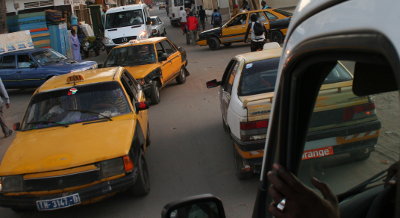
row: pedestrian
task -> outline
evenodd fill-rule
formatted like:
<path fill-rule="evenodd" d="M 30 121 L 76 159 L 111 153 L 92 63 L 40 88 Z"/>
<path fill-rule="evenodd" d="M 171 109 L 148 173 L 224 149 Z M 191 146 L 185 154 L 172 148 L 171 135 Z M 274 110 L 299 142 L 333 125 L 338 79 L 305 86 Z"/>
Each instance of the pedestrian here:
<path fill-rule="evenodd" d="M 71 35 L 70 39 L 72 47 L 72 51 L 74 60 L 78 61 L 82 60 L 80 52 L 80 43 L 77 35 L 75 30 L 73 29 L 71 29 Z"/>
<path fill-rule="evenodd" d="M 247 42 L 248 35 L 251 30 L 251 52 L 257 51 L 261 51 L 263 48 L 265 41 L 266 37 L 265 36 L 266 30 L 264 25 L 258 22 L 258 17 L 255 13 L 251 15 L 250 20 L 251 18 L 251 23 L 249 23 L 246 32 L 244 42 Z"/>
<path fill-rule="evenodd" d="M 248 4 L 247 0 L 243 0 L 241 8 L 241 12 L 245 12 L 249 10 L 250 10 L 249 3 Z"/>
<path fill-rule="evenodd" d="M 207 19 L 206 13 L 202 6 L 199 6 L 199 17 L 201 26 L 203 31 L 205 30 L 205 23 Z"/>
<path fill-rule="evenodd" d="M 237 4 L 234 4 L 233 7 L 232 13 L 232 17 L 236 16 L 239 12 L 239 9 Z"/>
<path fill-rule="evenodd" d="M 10 136 L 11 134 L 12 136 L 13 131 L 7 127 L 3 114 L 3 106 L 5 105 L 8 110 L 10 106 L 10 100 L 8 94 L 2 81 L 0 77 L 0 124 L 5 138 Z"/>
<path fill-rule="evenodd" d="M 261 2 L 262 9 L 266 9 L 270 8 L 266 3 L 264 0 L 262 1 Z"/>
<path fill-rule="evenodd" d="M 195 45 L 197 40 L 197 31 L 199 27 L 198 24 L 198 19 L 194 16 L 192 12 L 190 12 L 188 18 L 187 16 L 187 20 L 188 32 L 190 37 L 189 41 L 191 41 L 192 44 Z M 188 43 L 189 45 L 190 43 L 190 42 Z"/>
<path fill-rule="evenodd" d="M 180 7 L 179 16 L 181 28 L 183 32 L 184 35 L 186 32 L 186 31 L 187 15 L 185 9 L 184 11 L 183 7 Z"/>
<path fill-rule="evenodd" d="M 220 13 L 217 9 L 214 9 L 214 11 L 211 16 L 211 24 L 214 28 L 216 27 L 220 27 L 222 23 L 222 17 Z"/>

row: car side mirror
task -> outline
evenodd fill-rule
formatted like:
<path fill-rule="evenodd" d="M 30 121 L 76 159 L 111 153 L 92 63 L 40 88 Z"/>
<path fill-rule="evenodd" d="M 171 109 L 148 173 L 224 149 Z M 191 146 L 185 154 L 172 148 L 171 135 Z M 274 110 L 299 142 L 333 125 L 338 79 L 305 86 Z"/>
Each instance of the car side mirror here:
<path fill-rule="evenodd" d="M 147 102 L 138 102 L 136 103 L 135 104 L 136 112 L 138 113 L 139 111 L 146 110 L 149 108 L 149 103 Z"/>
<path fill-rule="evenodd" d="M 207 82 L 206 83 L 207 88 L 212 88 L 217 87 L 221 85 L 221 81 L 218 81 L 215 79 Z"/>
<path fill-rule="evenodd" d="M 160 57 L 159 55 L 159 59 L 158 57 L 159 61 L 160 62 L 166 61 L 168 57 L 167 54 L 163 53 Z"/>
<path fill-rule="evenodd" d="M 13 128 L 14 131 L 20 130 L 21 124 L 20 122 L 16 122 L 18 123 L 14 123 Z"/>
<path fill-rule="evenodd" d="M 165 206 L 162 211 L 162 218 L 184 218 L 194 217 L 217 218 L 225 218 L 225 214 L 222 202 L 220 199 L 210 194 L 204 194 L 202 195 L 194 196 L 181 200 L 170 203 Z"/>

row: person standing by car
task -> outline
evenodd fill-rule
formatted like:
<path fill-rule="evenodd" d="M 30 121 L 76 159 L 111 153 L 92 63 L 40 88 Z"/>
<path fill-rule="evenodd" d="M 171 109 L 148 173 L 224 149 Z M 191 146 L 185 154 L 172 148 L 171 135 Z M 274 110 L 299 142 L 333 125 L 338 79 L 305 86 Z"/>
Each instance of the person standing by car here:
<path fill-rule="evenodd" d="M 262 9 L 266 9 L 270 8 L 266 3 L 264 0 L 262 1 L 261 2 Z"/>
<path fill-rule="evenodd" d="M 71 31 L 71 35 L 70 39 L 72 47 L 72 51 L 74 60 L 78 61 L 82 60 L 80 52 L 80 43 L 77 35 L 75 30 L 73 28 Z"/>
<path fill-rule="evenodd" d="M 199 17 L 201 26 L 203 31 L 205 30 L 205 24 L 207 17 L 206 18 L 206 13 L 202 6 L 199 6 Z"/>
<path fill-rule="evenodd" d="M 8 94 L 2 81 L 0 77 L 0 124 L 5 138 L 10 136 L 14 132 L 10 129 L 9 129 L 5 122 L 5 120 L 3 114 L 3 106 L 5 105 L 8 110 L 10 106 L 10 102 Z"/>
<path fill-rule="evenodd" d="M 211 17 L 211 26 L 212 24 L 214 28 L 216 27 L 220 27 L 222 23 L 222 17 L 220 13 L 217 9 L 214 9 L 214 11 Z"/>
<path fill-rule="evenodd" d="M 261 51 L 263 48 L 265 41 L 266 38 L 265 37 L 266 30 L 263 24 L 259 23 L 258 21 L 258 17 L 256 14 L 252 14 L 250 20 L 251 18 L 251 23 L 248 24 L 248 27 L 246 31 L 244 42 L 247 42 L 248 35 L 251 29 L 251 52 L 257 51 Z"/>
<path fill-rule="evenodd" d="M 187 16 L 187 21 L 188 33 L 190 37 L 189 42 L 190 45 L 190 41 L 194 46 L 196 43 L 197 37 L 198 23 L 198 19 L 194 16 L 192 12 L 190 12 L 188 18 Z"/>
<path fill-rule="evenodd" d="M 180 7 L 179 16 L 181 28 L 183 32 L 184 35 L 186 32 L 187 15 L 186 11 L 182 8 L 184 7 Z"/>

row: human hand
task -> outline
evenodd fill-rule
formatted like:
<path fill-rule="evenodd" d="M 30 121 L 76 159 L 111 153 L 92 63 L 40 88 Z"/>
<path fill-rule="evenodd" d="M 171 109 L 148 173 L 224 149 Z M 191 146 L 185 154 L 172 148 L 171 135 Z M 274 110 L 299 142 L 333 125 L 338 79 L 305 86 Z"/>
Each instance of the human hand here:
<path fill-rule="evenodd" d="M 6 108 L 9 109 L 10 108 L 10 104 L 8 103 L 6 103 Z"/>
<path fill-rule="evenodd" d="M 274 163 L 272 171 L 269 171 L 267 175 L 271 185 L 268 191 L 274 201 L 268 208 L 269 212 L 274 216 L 278 218 L 301 218 L 305 217 L 310 218 L 318 218 L 322 217 L 329 218 L 339 218 L 338 202 L 336 196 L 331 191 L 327 185 L 315 178 L 311 179 L 312 184 L 323 194 L 323 199 L 313 191 L 307 187 L 291 173 L 287 171 L 281 166 Z M 283 199 L 285 199 L 285 204 L 282 210 L 278 209 L 276 205 Z"/>

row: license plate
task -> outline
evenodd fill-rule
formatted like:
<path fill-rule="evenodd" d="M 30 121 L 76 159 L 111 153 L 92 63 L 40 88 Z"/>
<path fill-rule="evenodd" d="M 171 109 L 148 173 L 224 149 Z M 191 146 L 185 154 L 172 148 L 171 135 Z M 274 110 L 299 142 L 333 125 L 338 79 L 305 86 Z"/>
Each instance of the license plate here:
<path fill-rule="evenodd" d="M 307 150 L 303 152 L 302 160 L 313 159 L 322 157 L 327 156 L 333 155 L 334 154 L 333 147 L 331 146 L 327 147 L 317 149 Z"/>
<path fill-rule="evenodd" d="M 70 207 L 71 206 L 76 205 L 81 203 L 80 198 L 78 193 L 74 194 L 58 198 L 51 199 L 45 200 L 40 200 L 36 201 L 37 209 L 40 211 L 53 210 Z"/>

